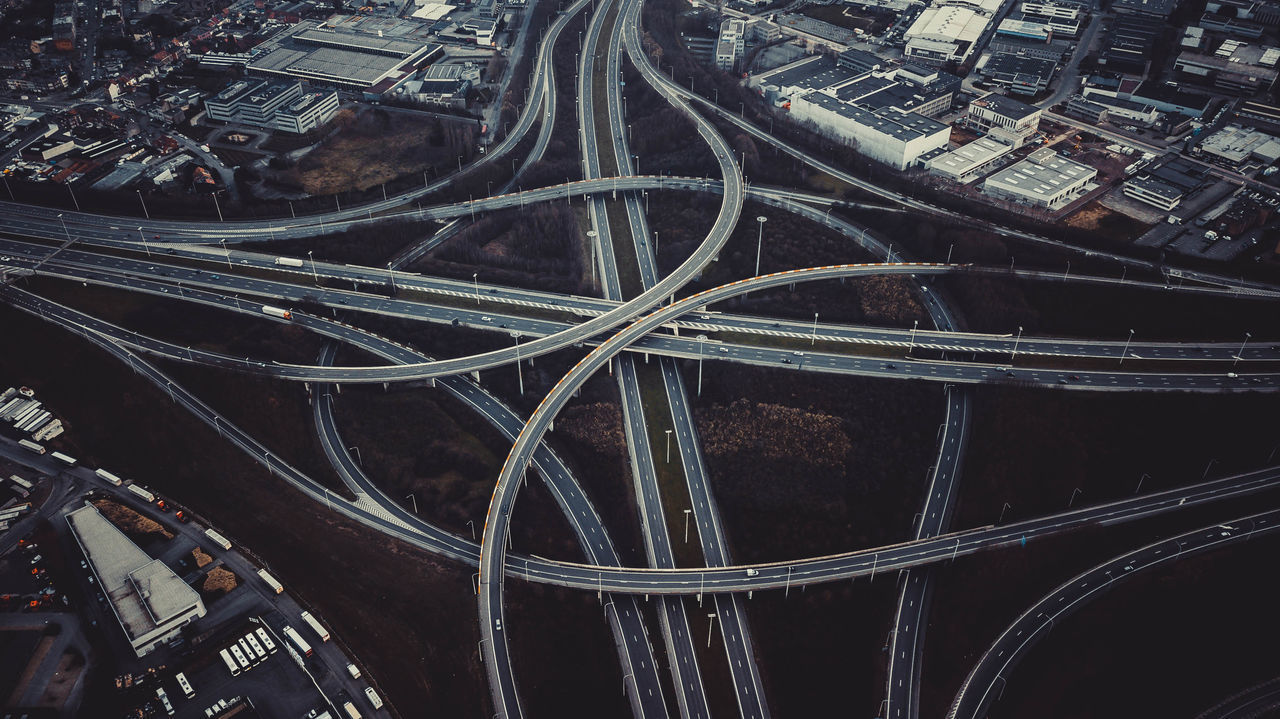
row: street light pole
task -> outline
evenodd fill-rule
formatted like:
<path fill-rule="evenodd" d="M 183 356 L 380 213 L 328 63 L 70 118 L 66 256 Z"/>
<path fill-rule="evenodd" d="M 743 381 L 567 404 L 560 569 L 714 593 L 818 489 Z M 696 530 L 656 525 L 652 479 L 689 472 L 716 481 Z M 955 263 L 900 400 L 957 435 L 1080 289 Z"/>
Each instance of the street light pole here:
<path fill-rule="evenodd" d="M 909 344 L 909 354 L 912 354 L 914 349 L 914 338 L 916 334 L 918 326 L 918 319 L 913 320 L 913 326 L 910 337 Z"/>
<path fill-rule="evenodd" d="M 707 336 L 699 334 L 697 338 L 699 345 L 698 372 L 697 395 L 699 398 L 701 394 L 702 380 L 703 352 L 703 344 Z"/>
<path fill-rule="evenodd" d="M 714 613 L 710 613 L 707 615 L 710 620 L 709 625 L 707 647 L 709 649 L 711 645 L 711 641 L 713 633 L 715 626 L 715 621 L 718 615 Z"/>
<path fill-rule="evenodd" d="M 672 429 L 665 429 L 666 439 L 666 463 L 670 463 L 670 455 L 671 437 Z"/>
<path fill-rule="evenodd" d="M 387 267 L 392 287 L 393 293 L 397 293 L 398 289 L 395 282 L 394 270 L 391 262 L 388 262 Z"/>
<path fill-rule="evenodd" d="M 692 509 L 684 509 L 683 512 L 685 516 L 684 543 L 688 544 L 688 536 L 689 520 Z"/>
<path fill-rule="evenodd" d="M 1118 364 L 1122 364 L 1125 357 L 1128 351 L 1128 347 L 1134 335 L 1134 330 L 1130 329 L 1128 338 L 1122 350 L 1122 353 Z"/>
<path fill-rule="evenodd" d="M 318 285 L 318 273 L 317 273 L 312 250 L 308 250 L 308 256 L 310 260 L 311 264 L 311 268 L 313 273 L 313 277 L 314 283 Z"/>
<path fill-rule="evenodd" d="M 61 223 L 68 243 L 70 243 L 71 239 L 65 220 L 62 213 L 59 213 L 57 216 Z"/>
<path fill-rule="evenodd" d="M 149 220 L 149 213 L 147 208 L 143 197 L 140 190 L 135 190 L 138 196 L 144 213 L 145 218 Z"/>
<path fill-rule="evenodd" d="M 479 306 L 480 300 L 478 289 L 478 273 L 473 273 L 473 282 L 475 300 Z"/>
<path fill-rule="evenodd" d="M 138 230 L 143 244 L 146 251 L 147 256 L 150 257 L 151 255 L 147 241 L 143 232 L 143 228 L 139 226 Z"/>
<path fill-rule="evenodd" d="M 1010 503 L 1005 502 L 1000 513 L 997 523 L 998 524 L 1002 522 L 1005 511 L 1011 507 Z"/>
<path fill-rule="evenodd" d="M 225 239 L 220 239 L 219 242 L 222 247 L 224 251 L 224 254 L 229 270 L 233 270 L 234 269 L 230 261 L 229 256 L 229 250 L 226 248 Z"/>
<path fill-rule="evenodd" d="M 1019 325 L 1017 337 L 1011 353 L 1011 363 L 1016 359 L 1016 352 L 1018 345 L 1020 342 L 1020 338 L 1023 331 L 1023 327 Z"/>
<path fill-rule="evenodd" d="M 1139 493 L 1142 485 L 1143 481 L 1144 480 L 1149 477 L 1149 474 L 1143 473 L 1140 478 L 1134 493 L 1135 495 Z"/>
<path fill-rule="evenodd" d="M 518 377 L 519 391 L 522 396 L 524 394 L 520 353 L 519 339 L 521 335 L 518 331 L 512 331 L 511 336 L 515 339 L 515 344 L 517 360 L 516 364 Z"/>
<path fill-rule="evenodd" d="M 756 217 L 758 224 L 758 231 L 757 254 L 755 264 L 755 269 L 754 276 L 759 276 L 762 247 L 762 233 L 763 225 L 768 219 L 762 215 Z"/>
<path fill-rule="evenodd" d="M 1251 333 L 1245 332 L 1245 339 L 1240 348 L 1240 349 L 1233 359 L 1233 367 L 1235 367 L 1238 362 L 1242 357 L 1243 353 L 1248 341 L 1251 337 Z"/>
<path fill-rule="evenodd" d="M 1070 500 L 1069 498 L 1068 508 L 1071 507 L 1077 494 L 1082 493 L 1081 489 L 1077 487 L 1073 490 Z"/>
<path fill-rule="evenodd" d="M 816 327 L 819 315 L 819 314 L 815 312 L 811 338 L 811 346 L 814 346 L 816 343 Z"/>
<path fill-rule="evenodd" d="M 417 514 L 418 510 L 416 504 L 416 497 L 412 492 L 405 498 L 409 498 L 412 500 L 414 513 Z"/>

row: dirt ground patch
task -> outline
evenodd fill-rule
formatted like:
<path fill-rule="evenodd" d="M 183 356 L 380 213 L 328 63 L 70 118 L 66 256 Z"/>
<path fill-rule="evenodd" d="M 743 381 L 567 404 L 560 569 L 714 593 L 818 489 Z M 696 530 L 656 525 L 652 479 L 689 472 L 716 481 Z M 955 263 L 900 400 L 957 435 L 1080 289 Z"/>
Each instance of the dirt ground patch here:
<path fill-rule="evenodd" d="M 198 568 L 202 568 L 213 562 L 213 558 L 201 548 L 198 547 L 193 550 L 192 554 Z"/>
<path fill-rule="evenodd" d="M 138 513 L 131 509 L 108 499 L 97 499 L 92 502 L 99 512 L 136 543 L 152 534 L 158 534 L 167 539 L 171 539 L 175 536 L 165 529 L 158 523 Z"/>
<path fill-rule="evenodd" d="M 470 155 L 458 149 L 473 146 L 476 129 L 472 124 L 445 123 L 430 117 L 373 109 L 358 114 L 350 110 L 340 111 L 334 122 L 341 130 L 303 158 L 298 164 L 280 175 L 281 180 L 298 186 L 312 195 L 331 194 L 351 190 L 364 190 L 407 174 L 422 172 L 434 164 L 459 154 Z"/>
<path fill-rule="evenodd" d="M 216 567 L 208 572 L 201 586 L 201 594 L 219 596 L 231 592 L 238 584 L 236 575 L 223 567 Z"/>

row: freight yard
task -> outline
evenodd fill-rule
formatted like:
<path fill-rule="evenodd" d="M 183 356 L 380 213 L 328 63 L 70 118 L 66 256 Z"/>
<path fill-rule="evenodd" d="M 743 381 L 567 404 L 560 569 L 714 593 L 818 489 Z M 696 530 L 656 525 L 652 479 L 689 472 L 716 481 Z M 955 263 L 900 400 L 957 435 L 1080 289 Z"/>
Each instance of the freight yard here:
<path fill-rule="evenodd" d="M 188 718 L 305 716 L 311 719 L 377 717 L 384 702 L 368 677 L 312 611 L 298 603 L 283 584 L 214 527 L 146 487 L 105 467 L 90 468 L 59 447 L 0 437 L 0 467 L 8 478 L 0 484 L 0 646 L 9 647 L 7 663 L 27 661 L 0 673 L 0 692 L 27 706 L 74 711 L 75 707 L 93 706 L 111 715 Z M 31 396 L 10 391 L 31 405 Z"/>

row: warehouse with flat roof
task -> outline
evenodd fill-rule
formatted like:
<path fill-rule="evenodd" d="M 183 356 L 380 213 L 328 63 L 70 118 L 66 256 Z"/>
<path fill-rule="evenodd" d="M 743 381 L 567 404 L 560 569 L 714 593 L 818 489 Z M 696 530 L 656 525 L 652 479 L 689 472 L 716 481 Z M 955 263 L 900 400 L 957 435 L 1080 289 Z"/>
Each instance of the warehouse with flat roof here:
<path fill-rule="evenodd" d="M 982 185 L 983 192 L 991 196 L 1052 210 L 1060 209 L 1086 192 L 1090 181 L 1096 177 L 1097 169 L 1059 156 L 1052 149 L 1046 147 L 1033 152 L 1025 159 L 987 178 Z"/>
<path fill-rule="evenodd" d="M 206 610 L 198 593 L 186 584 L 160 560 L 154 560 L 132 542 L 90 503 L 69 513 L 66 518 L 72 533 L 85 556 L 129 642 L 138 657 L 144 656 L 178 635 L 184 626 L 206 614 Z"/>
<path fill-rule="evenodd" d="M 443 46 L 425 41 L 415 34 L 384 34 L 383 30 L 368 32 L 360 25 L 332 19 L 318 26 L 313 22 L 299 23 L 259 45 L 256 53 L 245 67 L 250 74 L 301 79 L 317 83 L 351 89 L 365 89 L 417 67 L 423 66 L 443 54 Z"/>

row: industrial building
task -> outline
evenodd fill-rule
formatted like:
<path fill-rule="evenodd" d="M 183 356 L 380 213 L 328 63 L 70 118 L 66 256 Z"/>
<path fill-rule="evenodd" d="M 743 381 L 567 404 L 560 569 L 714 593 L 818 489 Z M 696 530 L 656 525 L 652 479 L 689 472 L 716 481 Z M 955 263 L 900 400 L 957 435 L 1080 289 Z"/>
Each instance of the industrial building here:
<path fill-rule="evenodd" d="M 966 184 L 975 180 L 1002 158 L 1014 149 L 1012 146 L 995 140 L 989 137 L 981 137 L 949 152 L 929 159 L 926 164 L 930 172 L 950 179 L 957 182 Z"/>
<path fill-rule="evenodd" d="M 978 44 L 1003 4 L 1003 0 L 935 0 L 916 19 L 903 36 L 905 40 L 904 57 L 908 60 L 930 64 L 940 64 L 951 62 L 962 64 L 978 49 Z"/>
<path fill-rule="evenodd" d="M 1046 90 L 1057 68 L 1057 63 L 1051 60 L 1020 56 L 1009 53 L 1000 52 L 985 56 L 984 61 L 980 61 L 978 71 L 986 82 L 1007 88 L 1010 93 L 1030 96 Z"/>
<path fill-rule="evenodd" d="M 1127 196 L 1168 212 L 1176 208 L 1185 196 L 1197 191 L 1209 181 L 1210 175 L 1207 168 L 1170 153 L 1158 164 L 1149 167 L 1124 183 L 1123 192 Z"/>
<path fill-rule="evenodd" d="M 1280 160 L 1280 139 L 1254 129 L 1231 124 L 1204 138 L 1194 151 L 1212 160 L 1231 166 L 1238 166 L 1252 159 L 1270 164 Z"/>
<path fill-rule="evenodd" d="M 1045 147 L 1033 152 L 1025 159 L 988 177 L 983 183 L 982 191 L 993 197 L 1030 205 L 1041 209 L 1054 210 L 1060 209 L 1084 194 L 1088 189 L 1088 183 L 1097 176 L 1097 169 L 1059 156 L 1051 148 Z"/>
<path fill-rule="evenodd" d="M 81 508 L 69 513 L 66 518 L 72 532 L 136 655 L 141 658 L 178 635 L 183 627 L 207 613 L 200 596 L 161 561 L 152 559 L 132 542 L 90 503 Z"/>
<path fill-rule="evenodd" d="M 1175 69 L 1184 74 L 1186 79 L 1204 83 L 1225 92 L 1243 95 L 1253 95 L 1270 89 L 1278 78 L 1277 65 L 1280 60 L 1280 49 L 1243 43 L 1237 40 L 1226 39 L 1212 55 L 1193 50 L 1185 50 L 1176 58 Z"/>
<path fill-rule="evenodd" d="M 843 141 L 856 143 L 859 153 L 900 170 L 910 167 L 924 154 L 947 146 L 950 133 L 948 126 L 914 112 L 902 112 L 895 109 L 867 110 L 822 92 L 810 92 L 791 100 L 791 113 L 796 120 L 813 122 L 822 131 Z"/>
<path fill-rule="evenodd" d="M 1118 15 L 1126 15 L 1162 21 L 1167 20 L 1177 6 L 1180 0 L 1115 0 L 1111 9 Z"/>
<path fill-rule="evenodd" d="M 408 20 L 397 20 L 386 27 L 365 26 L 369 22 L 351 21 L 345 16 L 336 16 L 323 23 L 303 22 L 287 28 L 258 46 L 245 68 L 250 75 L 306 80 L 318 84 L 358 90 L 370 88 L 386 80 L 424 66 L 443 53 L 443 46 L 424 40 L 425 26 Z"/>
<path fill-rule="evenodd" d="M 970 103 L 964 122 L 967 126 L 989 135 L 995 139 L 1015 147 L 1021 147 L 1031 135 L 1037 131 L 1042 113 L 1041 109 L 998 94 L 989 94 Z"/>

